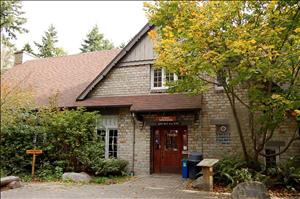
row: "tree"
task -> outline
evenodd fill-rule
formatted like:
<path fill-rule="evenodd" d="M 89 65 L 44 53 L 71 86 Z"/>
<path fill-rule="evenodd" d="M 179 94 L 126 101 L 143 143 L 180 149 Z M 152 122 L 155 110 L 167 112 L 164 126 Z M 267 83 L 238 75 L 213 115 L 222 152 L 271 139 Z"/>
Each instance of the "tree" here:
<path fill-rule="evenodd" d="M 16 33 L 23 33 L 28 31 L 26 29 L 21 26 L 25 23 L 26 23 L 26 18 L 25 18 L 21 16 L 25 13 L 21 10 L 22 6 L 21 1 L 17 0 L 12 0 L 10 1 L 0 1 L 1 4 L 0 9 L 1 10 L 0 15 L 1 23 L 0 27 L 1 31 L 1 43 L 6 43 L 4 44 L 8 45 L 7 43 L 11 44 L 10 39 L 17 39 Z"/>
<path fill-rule="evenodd" d="M 6 45 L 2 43 L 1 44 L 1 73 L 5 71 L 7 69 L 11 68 L 14 64 L 14 53 L 15 49 L 14 47 L 10 45 Z"/>
<path fill-rule="evenodd" d="M 123 41 L 118 47 L 120 49 L 124 48 L 126 45 Z"/>
<path fill-rule="evenodd" d="M 23 46 L 22 51 L 23 51 L 27 52 L 33 55 L 35 55 L 32 48 L 31 47 L 29 43 L 27 43 Z"/>
<path fill-rule="evenodd" d="M 39 51 L 37 54 L 37 56 L 42 57 L 52 57 L 64 55 L 67 53 L 61 48 L 56 47 L 56 43 L 58 42 L 57 35 L 57 31 L 56 31 L 54 26 L 52 25 L 50 25 L 48 29 L 45 33 L 45 34 L 42 38 L 42 43 L 40 43 L 34 42 L 34 43 L 37 47 Z"/>
<path fill-rule="evenodd" d="M 170 85 L 170 91 L 177 92 L 185 91 L 195 94 L 206 92 L 210 86 L 217 84 L 222 86 L 230 104 L 237 128 L 245 159 L 249 165 L 252 158 L 257 164 L 259 156 L 274 156 L 285 152 L 294 141 L 300 139 L 298 134 L 299 124 L 296 120 L 298 114 L 299 119 L 300 98 L 299 94 L 300 82 L 300 65 L 299 58 L 300 30 L 299 25 L 300 4 L 296 1 L 223 1 L 191 2 L 165 1 L 152 4 L 146 3 L 146 10 L 151 23 L 157 27 L 149 33 L 151 37 L 155 42 L 155 48 L 158 56 L 156 62 L 157 66 L 166 68 L 170 71 L 182 76 L 182 79 Z M 275 154 L 268 155 L 263 152 L 264 145 L 273 137 L 275 130 L 288 118 L 294 120 L 297 125 L 293 134 L 285 147 Z M 237 106 L 242 105 L 248 113 L 248 121 L 249 131 L 241 122 Z M 248 151 L 245 138 L 249 132 L 252 142 L 251 146 Z M 214 80 L 218 74 L 221 80 L 218 84 Z"/>
<path fill-rule="evenodd" d="M 97 25 L 95 25 L 93 29 L 88 33 L 86 37 L 87 37 L 84 41 L 81 48 L 80 47 L 81 52 L 89 52 L 105 50 L 109 50 L 115 47 L 114 46 L 109 40 L 105 39 L 103 34 L 99 32 L 99 29 Z"/>

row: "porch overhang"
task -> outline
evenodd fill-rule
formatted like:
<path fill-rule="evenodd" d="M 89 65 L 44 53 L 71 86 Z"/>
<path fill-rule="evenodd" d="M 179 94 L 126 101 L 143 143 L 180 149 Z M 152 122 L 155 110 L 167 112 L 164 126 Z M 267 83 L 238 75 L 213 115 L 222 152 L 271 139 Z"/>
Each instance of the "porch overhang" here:
<path fill-rule="evenodd" d="M 148 95 L 126 96 L 95 97 L 91 98 L 81 101 L 77 101 L 76 104 L 77 106 L 94 107 L 129 107 L 131 112 L 141 113 L 144 112 L 159 112 L 182 111 L 192 111 L 201 109 L 202 100 L 202 96 L 198 95 L 199 96 L 190 96 L 183 94 L 150 94 Z"/>

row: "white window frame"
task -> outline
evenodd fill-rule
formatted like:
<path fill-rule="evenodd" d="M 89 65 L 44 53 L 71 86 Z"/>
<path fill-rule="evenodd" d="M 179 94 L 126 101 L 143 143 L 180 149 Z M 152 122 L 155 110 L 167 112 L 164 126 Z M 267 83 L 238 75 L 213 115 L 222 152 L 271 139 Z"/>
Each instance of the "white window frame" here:
<path fill-rule="evenodd" d="M 118 126 L 118 117 L 116 116 L 101 116 L 101 118 L 100 120 L 96 119 L 96 132 L 97 134 L 97 130 L 104 130 L 105 132 L 105 157 L 106 159 L 110 158 L 109 155 L 109 131 L 112 130 L 117 130 L 118 134 L 119 133 Z M 117 149 L 119 144 L 118 141 L 119 134 L 117 137 Z M 118 148 L 117 150 L 117 158 L 118 156 Z"/>
<path fill-rule="evenodd" d="M 279 153 L 280 148 L 276 146 L 265 146 L 264 151 L 265 153 L 266 149 L 273 150 L 276 152 L 274 153 Z M 278 165 L 279 164 L 280 156 L 278 155 L 274 157 L 276 158 L 276 160 L 275 164 Z M 264 162 L 265 168 L 267 166 L 266 163 L 266 157 L 264 157 Z"/>
<path fill-rule="evenodd" d="M 166 82 L 166 73 L 167 73 L 165 68 L 159 68 L 151 67 L 151 90 L 164 90 L 168 89 L 168 86 L 166 84 L 167 80 Z M 162 71 L 162 86 L 160 87 L 154 87 L 154 70 L 157 69 L 161 69 Z M 178 76 L 174 73 L 173 72 L 174 77 L 174 81 L 177 81 L 178 80 Z"/>

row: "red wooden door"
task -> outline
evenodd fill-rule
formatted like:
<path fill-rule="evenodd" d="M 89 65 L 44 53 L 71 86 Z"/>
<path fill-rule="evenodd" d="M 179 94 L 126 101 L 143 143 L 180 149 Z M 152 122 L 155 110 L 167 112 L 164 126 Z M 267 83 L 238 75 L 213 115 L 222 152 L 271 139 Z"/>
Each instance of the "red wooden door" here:
<path fill-rule="evenodd" d="M 154 156 L 153 158 L 154 162 L 154 173 L 160 173 L 164 172 L 167 173 L 180 173 L 181 167 L 182 152 L 183 144 L 183 131 L 186 130 L 186 127 L 174 126 L 163 126 L 161 127 L 154 127 L 154 134 L 153 144 Z"/>

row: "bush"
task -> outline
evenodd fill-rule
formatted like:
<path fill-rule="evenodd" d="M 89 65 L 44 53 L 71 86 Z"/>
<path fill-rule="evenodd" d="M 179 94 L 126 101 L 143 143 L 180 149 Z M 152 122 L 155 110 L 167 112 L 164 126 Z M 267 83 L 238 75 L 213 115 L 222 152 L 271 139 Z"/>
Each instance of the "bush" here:
<path fill-rule="evenodd" d="M 247 167 L 246 163 L 241 158 L 233 157 L 226 157 L 217 163 L 215 168 L 215 172 L 214 179 L 215 177 L 215 182 L 232 188 L 239 183 L 249 181 L 259 181 L 265 184 L 269 188 L 276 187 L 287 188 L 285 189 L 300 191 L 300 170 L 299 163 L 300 157 L 292 157 L 285 163 L 273 168 L 268 168 L 267 170 L 259 171 L 254 170 Z"/>
<path fill-rule="evenodd" d="M 14 121 L 1 125 L 1 135 L 0 139 L 1 149 L 0 153 L 1 163 L 1 169 L 5 171 L 5 175 L 26 175 L 31 173 L 31 167 L 32 155 L 26 154 L 26 149 L 34 149 L 33 140 L 36 135 L 37 139 L 36 148 L 43 149 L 43 154 L 37 156 L 36 163 L 37 167 L 40 167 L 38 175 L 43 178 L 48 175 L 57 176 L 61 167 L 62 171 L 82 171 L 83 166 L 81 162 L 78 161 L 76 151 L 86 145 L 93 145 L 95 137 L 95 124 L 97 113 L 95 112 L 87 112 L 81 108 L 69 110 L 43 109 L 36 112 L 25 110 L 14 117 Z M 56 165 L 51 167 L 48 165 Z M 46 170 L 43 173 L 42 169 Z"/>
<path fill-rule="evenodd" d="M 99 139 L 97 139 L 93 141 L 84 145 L 76 150 L 75 153 L 77 154 L 77 158 L 78 160 L 83 166 L 82 170 L 95 173 L 93 169 L 93 167 L 103 161 L 105 154 L 105 145 L 103 141 Z"/>
<path fill-rule="evenodd" d="M 238 183 L 252 180 L 252 176 L 250 172 L 247 168 L 246 163 L 245 161 L 238 157 L 226 157 L 218 162 L 215 167 L 215 173 L 214 177 L 216 182 L 226 186 L 233 187 L 237 185 Z"/>
<path fill-rule="evenodd" d="M 37 170 L 36 175 L 36 176 L 42 180 L 49 181 L 58 180 L 62 177 L 63 173 L 63 168 L 59 166 L 56 166 L 52 165 L 48 162 L 46 162 Z"/>
<path fill-rule="evenodd" d="M 266 171 L 266 175 L 270 177 L 269 178 L 266 182 L 267 186 L 270 187 L 283 187 L 290 190 L 300 191 L 300 169 L 299 164 L 300 156 L 296 156 L 288 159 L 289 160 L 285 163 L 273 168 L 268 168 Z"/>
<path fill-rule="evenodd" d="M 95 173 L 95 175 L 107 176 L 126 175 L 127 173 L 127 168 L 128 162 L 124 160 L 118 159 L 103 159 L 102 161 L 96 162 L 92 165 L 92 168 Z"/>

